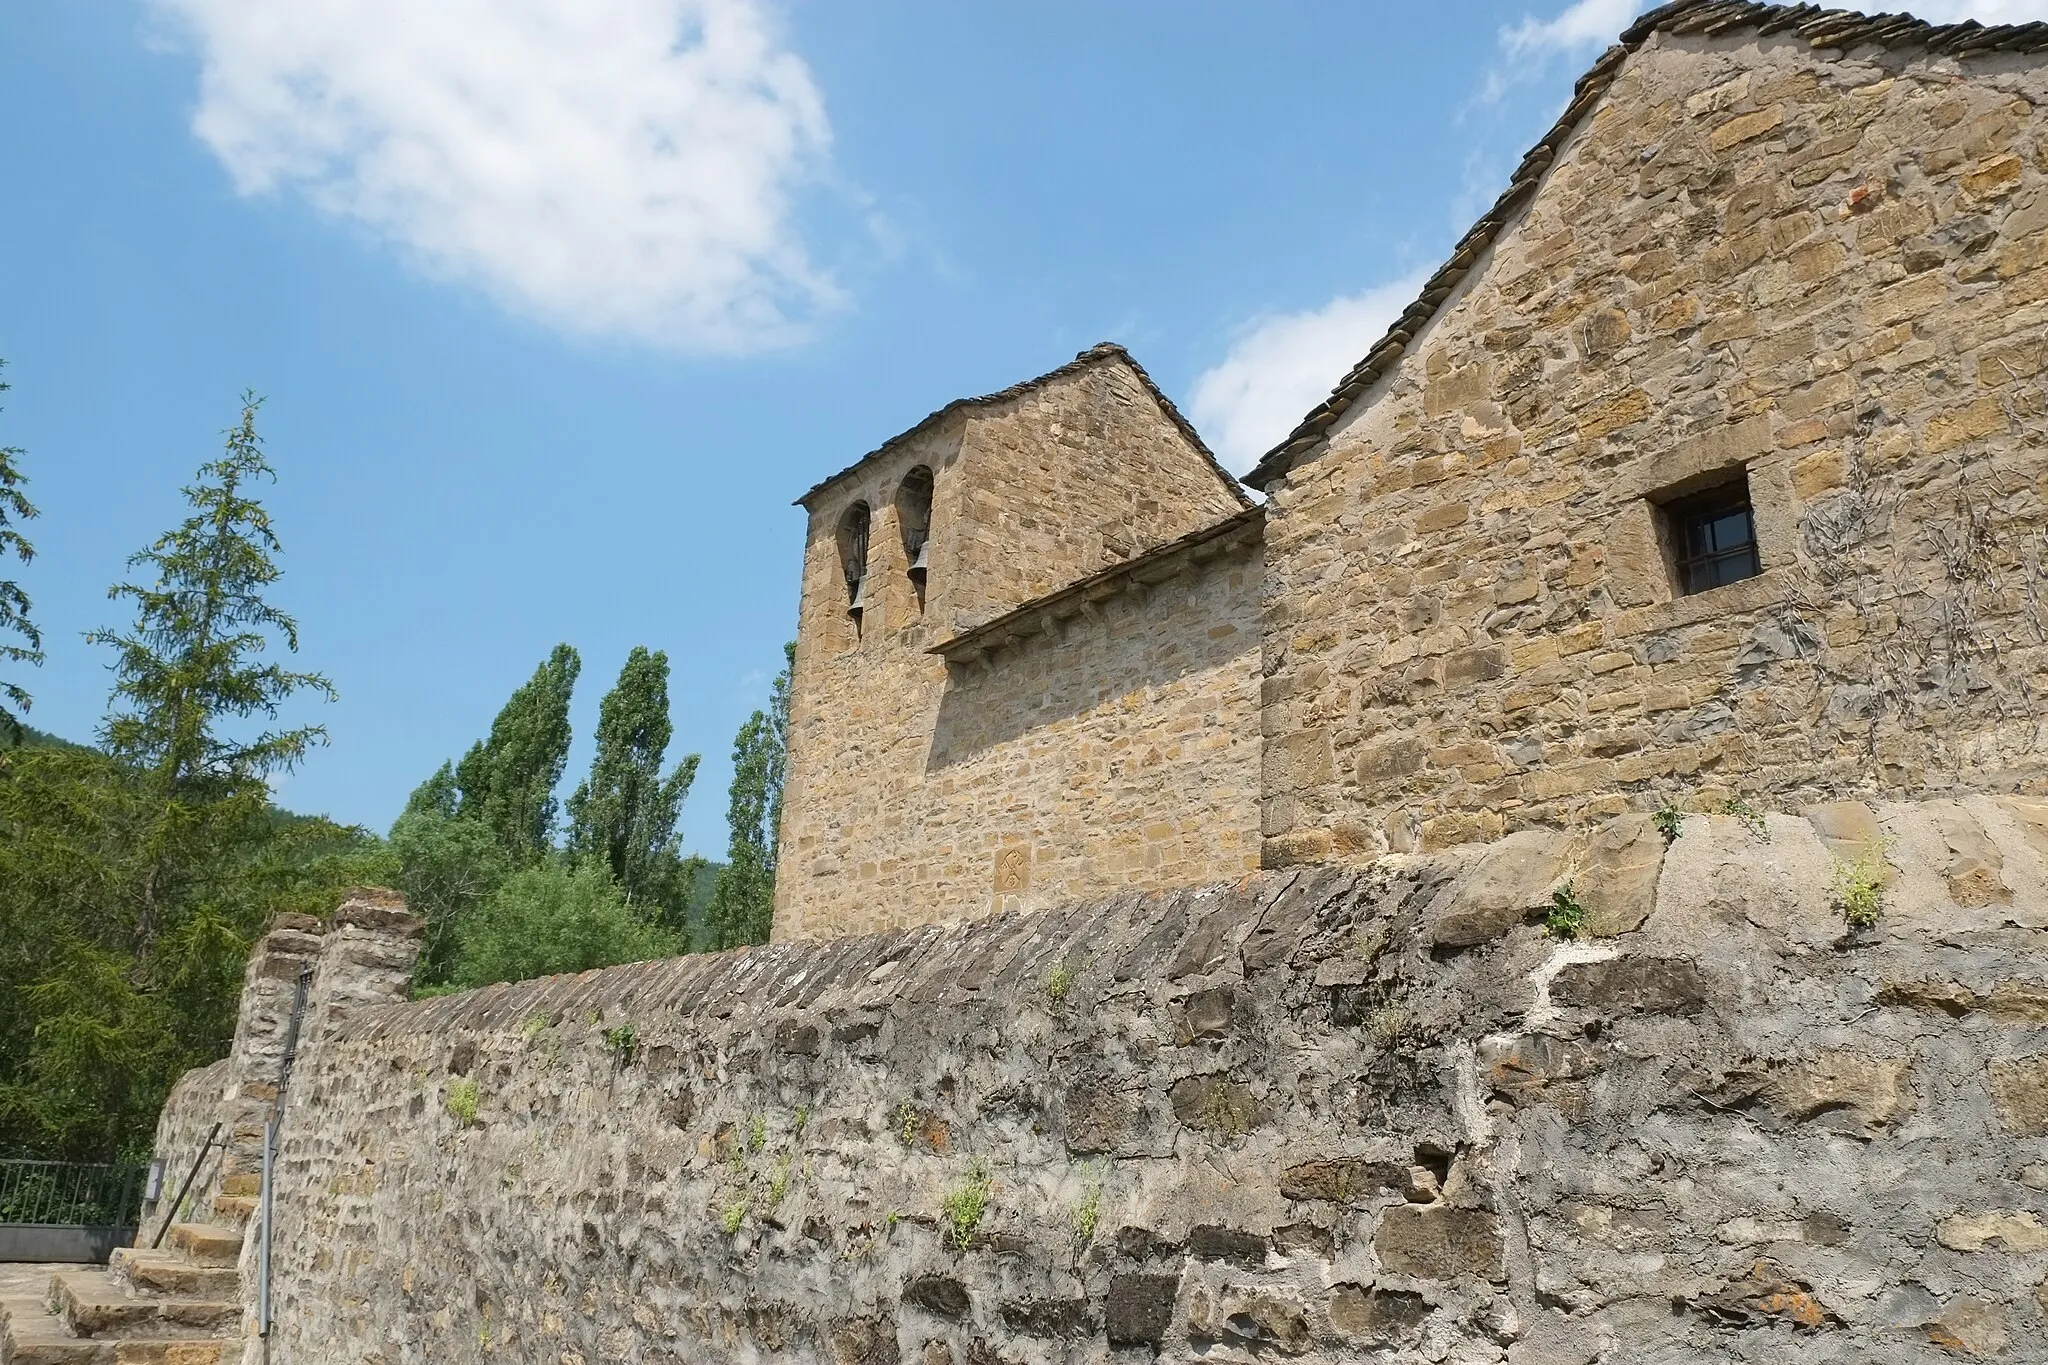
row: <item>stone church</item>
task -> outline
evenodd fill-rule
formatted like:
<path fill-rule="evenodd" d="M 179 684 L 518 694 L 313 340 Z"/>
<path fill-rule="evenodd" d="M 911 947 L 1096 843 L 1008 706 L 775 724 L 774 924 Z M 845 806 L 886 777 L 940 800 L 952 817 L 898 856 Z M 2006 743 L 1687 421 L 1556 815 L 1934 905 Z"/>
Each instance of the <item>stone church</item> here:
<path fill-rule="evenodd" d="M 557 1365 L 1211 1365 L 2040 1362 L 2048 1331 L 2048 801 L 2041 800 L 2048 531 L 2048 24 L 1992 28 L 1718 0 L 1681 0 L 1635 23 L 1396 324 L 1239 486 L 1127 353 L 1103 345 L 1030 382 L 949 405 L 810 490 L 774 943 L 410 999 L 424 924 L 391 892 L 359 891 L 323 920 L 281 915 L 251 955 L 230 1055 L 182 1077 L 162 1111 L 141 1243 L 33 1298 L 0 1282 L 0 1364 Z"/>
<path fill-rule="evenodd" d="M 1253 503 L 1129 354 L 1105 344 L 1036 379 L 948 406 L 810 490 L 775 931 L 778 939 L 835 935 L 1240 877 L 1255 869 L 1436 848 L 1710 798 L 1786 808 L 1831 797 L 2038 788 L 2048 635 L 2042 585 L 2048 324 L 2048 27 L 1966 27 L 1764 4 L 1684 1 L 1644 15 L 1581 80 L 1567 109 L 1387 334 L 1250 474 Z"/>

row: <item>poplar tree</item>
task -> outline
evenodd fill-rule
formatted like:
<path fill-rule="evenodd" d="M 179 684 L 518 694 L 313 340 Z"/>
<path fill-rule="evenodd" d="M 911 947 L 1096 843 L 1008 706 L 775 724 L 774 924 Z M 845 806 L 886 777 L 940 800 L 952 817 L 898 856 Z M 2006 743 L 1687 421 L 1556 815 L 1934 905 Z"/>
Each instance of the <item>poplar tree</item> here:
<path fill-rule="evenodd" d="M 0 560 L 11 555 L 25 565 L 33 559 L 34 548 L 16 527 L 38 516 L 37 510 L 21 490 L 26 481 L 17 464 L 25 453 L 17 447 L 0 447 Z M 0 662 L 35 665 L 42 663 L 40 634 L 30 618 L 31 601 L 16 581 L 0 578 Z M 10 678 L 0 678 L 0 740 L 16 744 L 23 738 L 19 712 L 27 712 L 33 703 L 29 692 Z M 0 394 L 11 386 L 0 380 Z M 22 643 L 9 642 L 10 635 Z"/>
<path fill-rule="evenodd" d="M 559 643 L 530 679 L 513 693 L 492 723 L 488 738 L 471 747 L 454 772 L 462 817 L 482 819 L 515 865 L 527 865 L 550 852 L 558 807 L 554 792 L 562 777 L 572 737 L 568 710 L 581 662 L 575 649 Z"/>
<path fill-rule="evenodd" d="M 671 924 L 681 925 L 693 869 L 680 855 L 679 815 L 699 765 L 699 755 L 685 755 L 665 780 L 661 769 L 672 734 L 667 686 L 667 654 L 636 646 L 629 654 L 614 688 L 601 701 L 596 737 L 596 751 L 589 775 L 569 799 L 569 851 L 574 861 L 606 867 L 629 905 L 660 907 Z"/>
<path fill-rule="evenodd" d="M 708 946 L 717 949 L 767 941 L 772 925 L 777 848 L 786 764 L 790 682 L 794 643 L 785 646 L 785 668 L 774 681 L 769 709 L 754 712 L 740 728 L 733 749 L 734 774 L 729 792 L 727 865 L 721 873 L 707 917 Z"/>

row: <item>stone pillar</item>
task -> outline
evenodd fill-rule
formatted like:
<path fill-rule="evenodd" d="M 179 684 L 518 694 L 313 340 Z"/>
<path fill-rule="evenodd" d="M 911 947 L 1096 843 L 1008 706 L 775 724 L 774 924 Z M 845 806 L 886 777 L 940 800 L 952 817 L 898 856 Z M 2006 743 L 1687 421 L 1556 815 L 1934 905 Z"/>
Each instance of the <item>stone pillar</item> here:
<path fill-rule="evenodd" d="M 421 946 L 424 926 L 423 918 L 409 911 L 401 894 L 380 888 L 352 889 L 329 921 L 312 984 L 300 1040 L 301 1055 L 336 1034 L 354 1012 L 365 1006 L 399 1002 L 409 999 L 412 975 Z"/>
<path fill-rule="evenodd" d="M 314 964 L 323 945 L 319 920 L 306 915 L 280 914 L 256 946 L 249 961 L 228 1064 L 229 1079 L 222 1110 L 229 1147 L 212 1187 L 193 1201 L 193 1221 L 244 1222 L 260 1187 L 263 1129 L 276 1098 L 278 1076 L 287 1043 L 299 975 Z"/>

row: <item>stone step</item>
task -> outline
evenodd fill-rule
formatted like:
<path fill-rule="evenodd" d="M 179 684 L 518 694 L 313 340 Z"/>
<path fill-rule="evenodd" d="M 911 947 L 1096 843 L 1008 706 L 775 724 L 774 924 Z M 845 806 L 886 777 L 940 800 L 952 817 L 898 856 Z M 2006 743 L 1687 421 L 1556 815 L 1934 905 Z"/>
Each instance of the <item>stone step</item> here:
<path fill-rule="evenodd" d="M 200 1337 L 221 1338 L 239 1329 L 242 1308 L 235 1300 L 130 1295 L 122 1290 L 105 1271 L 90 1271 L 53 1276 L 50 1304 L 71 1334 L 81 1338 L 110 1338 L 170 1341 Z"/>
<path fill-rule="evenodd" d="M 244 1226 L 255 1213 L 259 1200 L 254 1196 L 229 1195 L 223 1194 L 214 1199 L 212 1207 L 217 1221 L 224 1225 L 235 1226 Z"/>
<path fill-rule="evenodd" d="M 168 1241 L 172 1248 L 197 1264 L 209 1266 L 234 1266 L 239 1259 L 244 1235 L 239 1227 L 196 1223 L 174 1223 L 169 1230 Z"/>
<path fill-rule="evenodd" d="M 67 1333 L 60 1319 L 50 1314 L 42 1301 L 24 1296 L 12 1296 L 0 1300 L 0 1365 L 99 1365 L 105 1343 L 78 1340 Z"/>
<path fill-rule="evenodd" d="M 234 1267 L 199 1265 L 173 1251 L 144 1248 L 116 1248 L 109 1263 L 109 1276 L 118 1284 L 139 1292 L 151 1292 L 178 1296 L 233 1299 L 239 1296 L 239 1273 Z"/>

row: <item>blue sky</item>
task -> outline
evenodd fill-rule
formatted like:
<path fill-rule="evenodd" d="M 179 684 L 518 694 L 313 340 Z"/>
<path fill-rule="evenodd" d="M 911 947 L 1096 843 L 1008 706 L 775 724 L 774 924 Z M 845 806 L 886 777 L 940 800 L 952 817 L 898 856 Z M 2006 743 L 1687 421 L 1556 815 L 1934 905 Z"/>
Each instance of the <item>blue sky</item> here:
<path fill-rule="evenodd" d="M 0 355 L 9 362 L 0 443 L 26 448 L 39 558 L 24 572 L 49 660 L 27 676 L 39 727 L 85 738 L 105 710 L 108 660 L 81 633 L 126 621 L 105 595 L 127 556 L 182 516 L 178 488 L 216 448 L 245 385 L 267 396 L 261 426 L 282 479 L 268 497 L 287 547 L 277 599 L 302 625 L 302 664 L 330 674 L 342 699 L 293 716 L 324 721 L 334 741 L 280 785 L 285 804 L 384 829 L 418 781 L 485 731 L 498 705 L 558 640 L 582 651 L 570 784 L 586 763 L 597 704 L 632 644 L 670 653 L 678 752 L 705 755 L 685 819 L 689 847 L 721 851 L 731 735 L 764 695 L 793 623 L 802 520 L 790 498 L 943 403 L 1046 370 L 1100 339 L 1126 343 L 1238 470 L 1314 403 L 1404 303 L 1559 109 L 1574 77 L 1639 7 L 1633 0 L 1530 3 L 936 3 L 791 0 L 10 0 L 0 23 Z M 2048 0 L 1941 0 L 1928 17 L 2041 18 Z"/>

